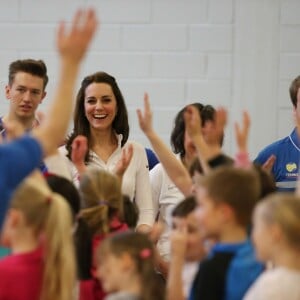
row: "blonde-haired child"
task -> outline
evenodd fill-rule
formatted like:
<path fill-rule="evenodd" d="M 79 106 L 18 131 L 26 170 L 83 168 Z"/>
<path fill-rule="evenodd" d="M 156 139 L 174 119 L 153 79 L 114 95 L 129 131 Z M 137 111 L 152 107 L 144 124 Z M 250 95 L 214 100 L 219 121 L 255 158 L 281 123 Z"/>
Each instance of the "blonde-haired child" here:
<path fill-rule="evenodd" d="M 6 216 L 2 236 L 2 240 L 4 244 L 12 249 L 12 254 L 0 261 L 0 272 L 1 276 L 0 285 L 0 299 L 14 300 L 23 299 L 61 300 L 72 299 L 74 291 L 76 275 L 76 271 L 72 233 L 72 221 L 70 209 L 66 201 L 59 195 L 52 192 L 43 179 L 41 175 L 37 173 L 28 178 L 18 187 L 13 196 L 10 207 Z"/>
<path fill-rule="evenodd" d="M 80 291 L 80 300 L 95 299 L 103 299 L 105 295 L 101 286 L 95 276 L 95 268 L 96 264 L 94 260 L 94 254 L 96 249 L 103 240 L 109 235 L 116 232 L 128 230 L 127 224 L 123 222 L 123 197 L 121 189 L 121 182 L 116 176 L 104 170 L 97 168 L 89 168 L 81 175 L 80 184 L 80 191 L 84 208 L 80 212 L 79 219 L 84 222 L 79 222 L 76 234 L 77 246 L 77 255 L 82 258 L 79 261 L 79 273 L 85 275 L 81 278 Z M 87 224 L 88 230 L 88 235 L 85 230 L 81 235 L 81 225 Z"/>
<path fill-rule="evenodd" d="M 254 215 L 254 226 L 252 235 L 258 258 L 264 262 L 271 261 L 275 267 L 266 271 L 260 276 L 247 293 L 244 299 L 249 300 L 287 299 L 292 300 L 300 299 L 300 217 L 300 197 L 292 194 L 285 194 L 277 193 L 269 196 L 257 205 Z"/>

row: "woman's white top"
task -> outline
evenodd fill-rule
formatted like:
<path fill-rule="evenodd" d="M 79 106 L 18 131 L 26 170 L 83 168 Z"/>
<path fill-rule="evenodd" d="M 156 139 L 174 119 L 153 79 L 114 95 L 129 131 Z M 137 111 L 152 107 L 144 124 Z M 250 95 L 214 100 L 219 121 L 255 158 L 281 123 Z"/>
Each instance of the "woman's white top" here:
<path fill-rule="evenodd" d="M 152 226 L 154 222 L 154 216 L 149 175 L 149 168 L 145 148 L 137 142 L 131 141 L 127 141 L 123 148 L 130 144 L 133 144 L 133 156 L 129 165 L 123 176 L 122 185 L 122 192 L 130 197 L 130 199 L 136 203 L 139 209 L 139 218 L 138 225 L 145 224 Z M 105 163 L 94 151 L 90 150 L 90 159 L 88 167 L 97 167 L 105 170 L 113 174 L 117 163 L 121 157 L 122 151 L 121 143 L 122 135 L 117 135 L 118 141 L 118 146 Z M 79 174 L 73 163 L 66 157 L 67 151 L 64 146 L 59 148 L 60 153 L 68 159 L 69 170 L 73 181 L 76 186 L 79 186 Z"/>

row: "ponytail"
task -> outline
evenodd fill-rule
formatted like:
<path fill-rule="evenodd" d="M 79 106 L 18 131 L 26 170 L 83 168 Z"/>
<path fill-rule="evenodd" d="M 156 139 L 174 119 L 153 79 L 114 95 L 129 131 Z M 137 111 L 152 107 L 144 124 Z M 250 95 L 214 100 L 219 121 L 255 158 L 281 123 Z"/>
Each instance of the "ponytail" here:
<path fill-rule="evenodd" d="M 80 216 L 86 223 L 90 229 L 90 230 L 92 234 L 101 233 L 107 233 L 109 230 L 109 209 L 108 205 L 100 204 L 99 205 L 92 207 L 84 209 L 81 211 Z"/>
<path fill-rule="evenodd" d="M 99 233 L 105 233 L 109 232 L 109 226 L 111 219 L 115 216 L 122 218 L 123 214 L 123 198 L 120 183 L 116 176 L 104 170 L 94 168 L 90 168 L 81 178 L 80 183 L 80 190 L 85 209 L 81 209 L 80 217 L 83 218 L 90 228 L 92 234 Z"/>
<path fill-rule="evenodd" d="M 59 194 L 54 194 L 48 199 L 49 210 L 48 217 L 45 223 L 45 235 L 46 243 L 45 262 L 43 282 L 42 295 L 41 300 L 47 300 L 58 299 L 62 300 L 67 299 L 72 299 L 74 291 L 76 276 L 75 253 L 71 228 L 72 220 L 70 210 L 66 201 Z"/>
<path fill-rule="evenodd" d="M 70 300 L 74 298 L 76 274 L 74 246 L 72 236 L 72 221 L 71 212 L 68 204 L 64 198 L 54 192 L 53 194 L 39 173 L 35 175 L 27 178 L 16 190 L 11 203 L 12 208 L 21 211 L 25 218 L 28 226 L 32 228 L 38 239 L 42 238 L 45 253 L 44 258 L 44 268 L 40 300 Z"/>

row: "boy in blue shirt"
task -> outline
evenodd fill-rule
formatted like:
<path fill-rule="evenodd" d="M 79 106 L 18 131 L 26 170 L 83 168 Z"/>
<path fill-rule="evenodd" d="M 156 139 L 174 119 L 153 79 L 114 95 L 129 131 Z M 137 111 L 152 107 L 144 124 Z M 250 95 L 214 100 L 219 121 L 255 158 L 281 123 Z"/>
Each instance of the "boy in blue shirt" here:
<path fill-rule="evenodd" d="M 260 189 L 260 185 L 257 176 L 253 171 L 240 169 L 231 167 L 220 167 L 197 180 L 196 195 L 198 204 L 196 212 L 201 230 L 204 238 L 214 238 L 217 242 L 206 259 L 201 262 L 198 272 L 195 278 L 189 299 L 214 300 L 235 300 L 242 299 L 246 291 L 262 271 L 264 267 L 255 260 L 253 248 L 248 238 L 248 229 L 250 224 L 252 211 L 259 197 Z"/>

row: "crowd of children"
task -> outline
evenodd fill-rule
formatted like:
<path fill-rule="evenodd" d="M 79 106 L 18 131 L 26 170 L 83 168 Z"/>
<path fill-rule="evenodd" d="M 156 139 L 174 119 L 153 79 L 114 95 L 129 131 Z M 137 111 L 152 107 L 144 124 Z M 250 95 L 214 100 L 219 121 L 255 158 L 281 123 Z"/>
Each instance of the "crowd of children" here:
<path fill-rule="evenodd" d="M 250 117 L 245 111 L 241 125 L 235 123 L 235 137 L 237 144 L 237 154 L 233 159 L 222 152 L 222 145 L 227 118 L 227 110 L 197 103 L 184 107 L 175 118 L 171 139 L 174 153 L 164 144 L 152 127 L 152 115 L 148 94 L 144 99 L 144 110 L 137 111 L 140 127 L 150 142 L 160 162 L 149 173 L 145 148 L 138 143 L 128 142 L 129 128 L 125 101 L 114 77 L 104 72 L 98 72 L 85 77 L 76 98 L 74 128 L 70 136 L 65 136 L 73 107 L 72 100 L 79 67 L 96 30 L 98 22 L 94 10 L 81 10 L 76 13 L 68 31 L 61 23 L 57 35 L 57 49 L 61 59 L 58 87 L 50 110 L 43 120 L 37 120 L 36 111 L 39 102 L 44 98 L 47 81 L 46 68 L 42 61 L 26 60 L 13 63 L 6 92 L 11 103 L 9 115 L 1 119 L 0 172 L 0 220 L 1 242 L 0 277 L 0 300 L 102 300 L 181 300 L 300 299 L 300 192 L 279 193 L 267 165 L 255 165 L 248 159 L 247 144 L 250 126 Z M 67 142 L 61 147 L 61 142 L 65 137 Z"/>

